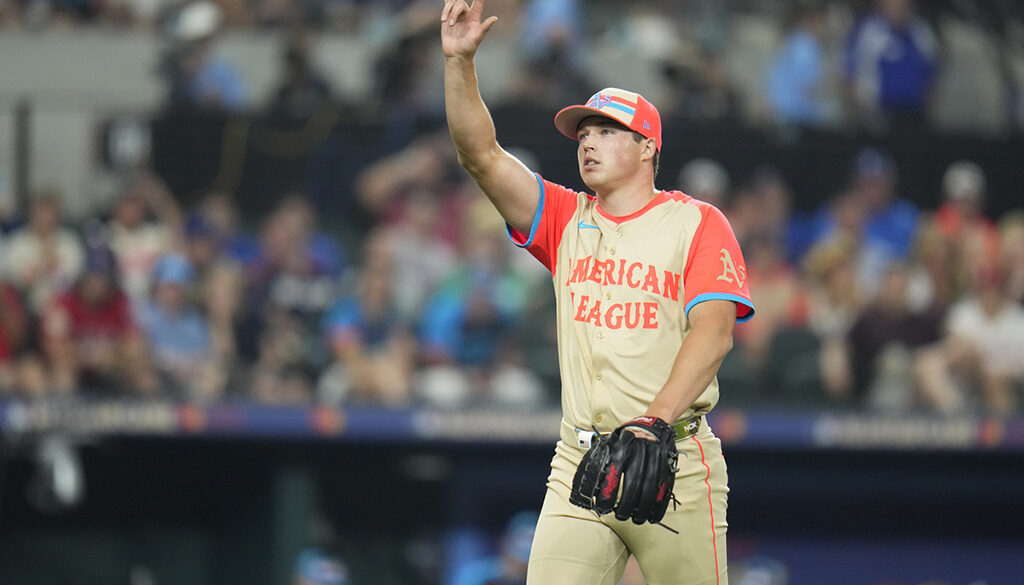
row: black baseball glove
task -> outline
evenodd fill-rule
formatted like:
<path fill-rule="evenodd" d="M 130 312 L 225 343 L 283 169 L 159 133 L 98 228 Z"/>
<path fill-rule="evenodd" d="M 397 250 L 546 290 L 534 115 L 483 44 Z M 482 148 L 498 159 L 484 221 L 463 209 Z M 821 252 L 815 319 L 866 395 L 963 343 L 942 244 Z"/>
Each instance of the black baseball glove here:
<path fill-rule="evenodd" d="M 595 435 L 591 448 L 584 456 L 574 477 L 570 502 L 583 508 L 595 510 L 599 515 L 614 512 L 617 519 L 623 521 L 630 519 L 637 525 L 647 522 L 659 524 L 665 515 L 669 501 L 674 500 L 673 491 L 677 462 L 677 452 L 675 444 L 675 429 L 660 418 L 642 416 L 625 423 L 606 436 Z M 636 436 L 630 428 L 643 430 L 657 440 L 652 440 Z"/>

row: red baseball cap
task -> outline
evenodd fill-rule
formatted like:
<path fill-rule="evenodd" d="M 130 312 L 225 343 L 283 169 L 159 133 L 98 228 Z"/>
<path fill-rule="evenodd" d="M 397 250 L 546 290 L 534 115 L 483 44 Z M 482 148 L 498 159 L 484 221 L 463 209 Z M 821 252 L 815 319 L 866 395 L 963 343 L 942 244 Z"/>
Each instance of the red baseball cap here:
<path fill-rule="evenodd" d="M 645 137 L 655 139 L 656 147 L 660 153 L 662 141 L 662 130 L 660 116 L 654 105 L 639 94 L 616 88 L 605 88 L 592 96 L 585 105 L 569 106 L 559 111 L 555 116 L 554 123 L 557 129 L 566 136 L 575 140 L 579 123 L 585 118 L 591 116 L 603 116 L 616 121 Z"/>

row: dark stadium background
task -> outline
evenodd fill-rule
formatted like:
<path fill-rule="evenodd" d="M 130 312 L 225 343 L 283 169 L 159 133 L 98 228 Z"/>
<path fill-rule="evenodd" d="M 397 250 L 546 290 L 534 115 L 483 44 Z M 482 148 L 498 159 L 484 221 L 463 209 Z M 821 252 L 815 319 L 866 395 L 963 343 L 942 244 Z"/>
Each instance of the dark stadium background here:
<path fill-rule="evenodd" d="M 296 557 L 313 544 L 327 549 L 347 566 L 353 585 L 448 584 L 454 566 L 495 549 L 508 519 L 518 511 L 539 508 L 557 429 L 557 387 L 529 408 L 506 409 L 484 400 L 449 410 L 416 398 L 395 406 L 353 401 L 270 404 L 241 384 L 209 402 L 168 394 L 147 401 L 93 388 L 93 396 L 29 396 L 14 390 L 0 392 L 0 585 L 283 585 L 295 582 Z M 164 28 L 126 16 L 113 4 L 53 0 L 48 11 L 30 11 L 30 3 L 0 0 L 0 209 L 12 204 L 23 213 L 39 188 L 56 184 L 63 190 L 67 223 L 85 238 L 97 220 L 106 221 L 123 180 L 145 167 L 159 176 L 182 209 L 193 209 L 212 190 L 232 195 L 247 229 L 256 232 L 287 192 L 305 191 L 323 229 L 341 243 L 353 268 L 385 213 L 362 206 L 355 188 L 364 169 L 421 141 L 443 144 L 444 120 L 437 98 L 440 82 L 434 23 L 423 20 L 434 2 L 360 0 L 294 3 L 289 17 L 263 11 L 269 3 L 224 3 L 226 52 L 250 78 L 250 94 L 238 109 L 198 109 L 167 101 Z M 1020 407 L 997 414 L 973 402 L 965 411 L 944 415 L 924 408 L 888 413 L 858 402 L 834 403 L 802 372 L 782 372 L 805 384 L 795 388 L 727 368 L 712 426 L 723 439 L 730 474 L 729 549 L 733 585 L 1018 585 L 1024 582 L 1024 423 Z M 814 126 L 784 124 L 751 105 L 761 81 L 740 76 L 732 82 L 747 101 L 737 117 L 710 119 L 674 112 L 666 116 L 659 186 L 672 185 L 686 163 L 698 157 L 717 160 L 739 188 L 768 164 L 788 182 L 794 213 L 814 213 L 847 184 L 853 159 L 867 146 L 887 152 L 898 171 L 898 194 L 926 213 L 943 205 L 943 174 L 953 161 L 973 160 L 986 172 L 985 214 L 994 221 L 1024 209 L 1024 80 L 1020 43 L 1024 11 L 1019 2 L 917 2 L 919 14 L 940 32 L 940 75 L 947 97 L 929 117 L 879 130 L 842 117 Z M 503 147 L 529 153 L 546 178 L 581 189 L 571 144 L 553 131 L 551 116 L 570 97 L 493 83 L 515 63 L 527 60 L 514 32 L 483 58 L 480 76 Z M 629 15 L 660 14 L 694 37 L 720 30 L 742 67 L 765 62 L 741 35 L 770 28 L 781 36 L 794 2 L 667 2 L 636 2 Z M 272 90 L 280 50 L 295 20 L 319 34 L 319 58 L 336 90 L 312 115 L 271 109 L 257 90 Z M 622 3 L 579 1 L 588 8 L 579 28 L 592 38 L 593 59 L 618 56 L 610 76 L 636 74 L 622 68 L 623 31 L 612 25 Z M 834 53 L 871 1 L 831 3 Z M 1000 73 L 1001 84 L 969 89 L 973 62 Z M 534 63 L 537 79 L 574 82 L 588 93 L 599 87 Z M 493 2 L 510 27 L 531 2 Z M 0 254 L 12 228 L 25 218 L 1 215 Z M 114 55 L 130 68 L 95 63 Z M 460 181 L 459 171 L 447 168 L 446 185 Z M 981 38 L 991 50 L 969 53 Z M 992 103 L 1003 104 L 1005 112 L 988 116 Z M 145 156 L 124 145 L 139 139 Z M 600 70 L 584 56 L 583 70 Z M 965 45 L 962 26 L 974 34 Z M 354 70 L 367 79 L 343 78 Z"/>

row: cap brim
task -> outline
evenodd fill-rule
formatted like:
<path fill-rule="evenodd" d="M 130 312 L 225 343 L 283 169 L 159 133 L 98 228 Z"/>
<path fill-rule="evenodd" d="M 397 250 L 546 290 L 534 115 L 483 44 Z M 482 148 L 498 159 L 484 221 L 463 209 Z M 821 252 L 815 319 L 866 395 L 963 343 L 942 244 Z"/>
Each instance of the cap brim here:
<path fill-rule="evenodd" d="M 554 123 L 559 132 L 571 139 L 575 140 L 577 137 L 577 131 L 580 122 L 587 117 L 596 116 L 607 118 L 623 126 L 622 121 L 599 110 L 585 106 L 577 105 L 564 108 L 555 115 Z"/>

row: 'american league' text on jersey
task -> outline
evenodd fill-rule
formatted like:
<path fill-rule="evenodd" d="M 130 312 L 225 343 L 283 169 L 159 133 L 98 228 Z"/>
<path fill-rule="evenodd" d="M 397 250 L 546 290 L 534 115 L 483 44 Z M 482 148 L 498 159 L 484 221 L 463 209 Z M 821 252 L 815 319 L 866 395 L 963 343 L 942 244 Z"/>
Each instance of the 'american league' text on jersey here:
<path fill-rule="evenodd" d="M 509 228 L 511 240 L 537 257 L 552 273 L 557 303 L 559 364 L 561 368 L 563 416 L 575 428 L 609 431 L 644 412 L 667 380 L 681 344 L 690 331 L 688 315 L 693 306 L 706 300 L 721 299 L 736 302 L 738 322 L 753 316 L 744 260 L 732 229 L 723 214 L 713 206 L 676 191 L 662 191 L 643 209 L 624 217 L 611 216 L 599 207 L 597 198 L 538 178 L 541 201 L 528 235 Z M 716 377 L 682 417 L 708 413 L 718 401 L 718 385 Z"/>

